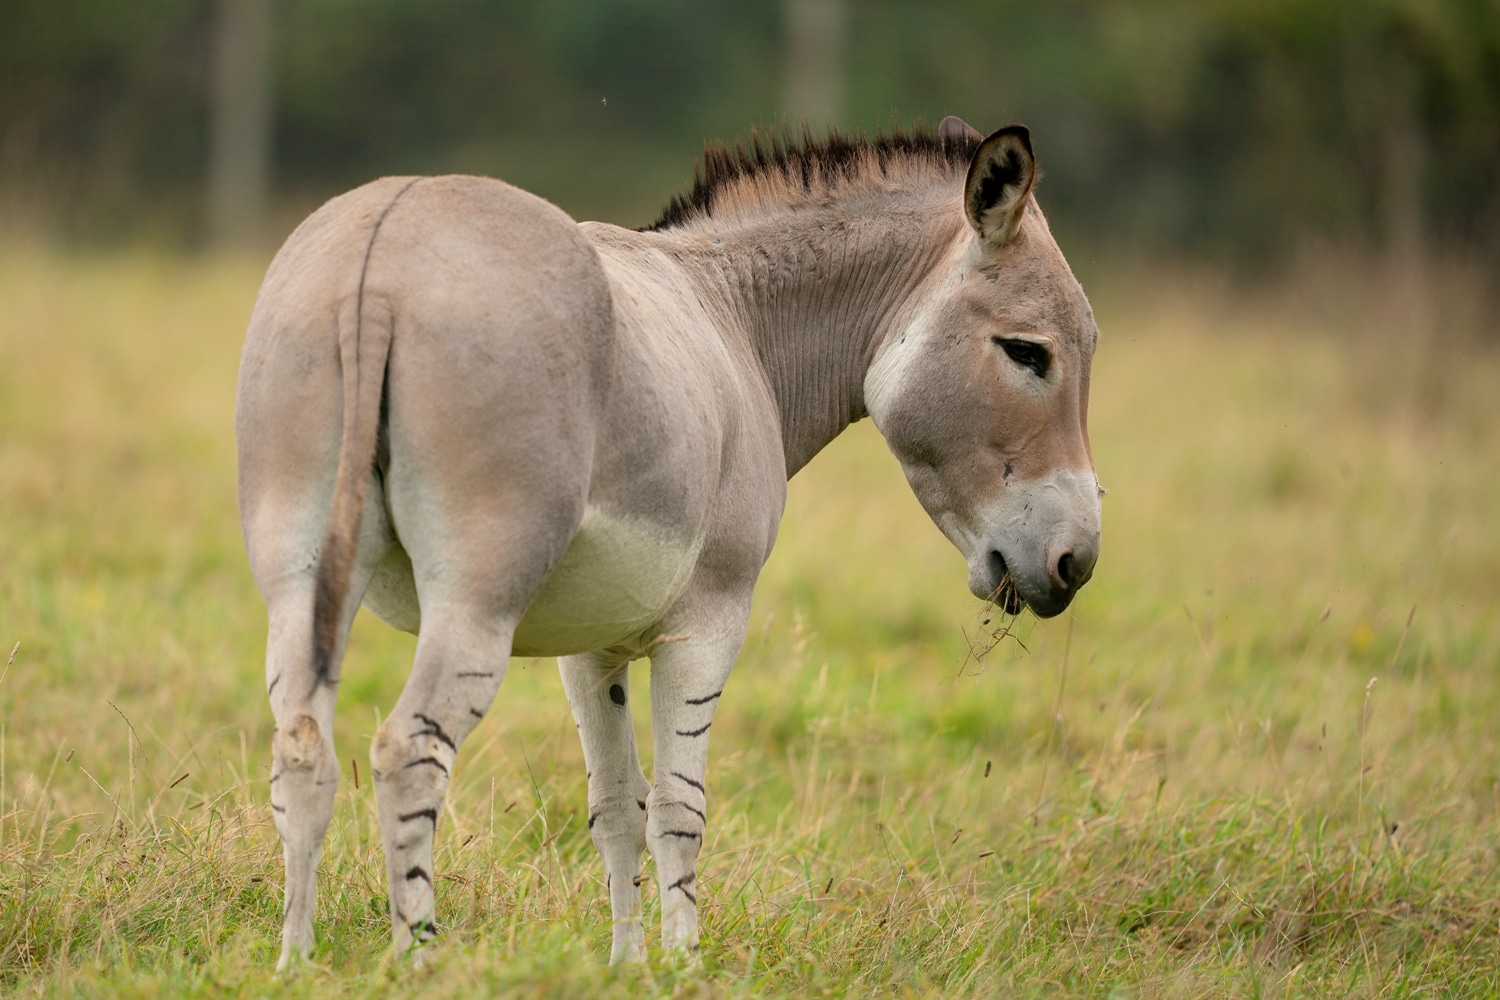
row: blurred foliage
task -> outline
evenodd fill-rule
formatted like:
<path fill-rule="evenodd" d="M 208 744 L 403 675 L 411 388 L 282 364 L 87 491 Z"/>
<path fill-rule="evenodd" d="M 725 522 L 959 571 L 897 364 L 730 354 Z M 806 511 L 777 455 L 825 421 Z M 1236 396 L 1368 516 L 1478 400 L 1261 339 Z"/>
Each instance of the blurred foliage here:
<path fill-rule="evenodd" d="M 1438 251 L 1496 262 L 1500 250 L 1500 0 L 1076 0 L 1042 5 L 1011 0 L 848 0 L 843 128 L 867 131 L 958 112 L 984 130 L 1018 119 L 1032 125 L 1048 178 L 1043 199 L 1066 240 L 1266 267 L 1288 259 L 1288 247 L 1311 243 L 1395 253 Z M 580 216 L 644 225 L 688 181 L 700 143 L 783 122 L 786 44 L 782 0 L 520 0 L 274 0 L 274 183 L 287 224 L 322 198 L 381 173 L 460 171 L 494 173 L 543 194 Z M 6 214 L 91 241 L 150 238 L 189 244 L 201 234 L 211 109 L 213 0 L 7 0 L 0 8 L 0 182 Z"/>

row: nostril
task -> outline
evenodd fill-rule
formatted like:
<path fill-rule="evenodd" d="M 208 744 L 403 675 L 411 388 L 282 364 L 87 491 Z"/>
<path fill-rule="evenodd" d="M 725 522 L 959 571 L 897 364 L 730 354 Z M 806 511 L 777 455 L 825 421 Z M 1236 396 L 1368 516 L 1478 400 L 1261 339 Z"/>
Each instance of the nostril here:
<path fill-rule="evenodd" d="M 1057 577 L 1066 589 L 1073 589 L 1076 585 L 1076 569 L 1075 560 L 1072 552 L 1065 552 L 1059 557 L 1056 569 Z"/>

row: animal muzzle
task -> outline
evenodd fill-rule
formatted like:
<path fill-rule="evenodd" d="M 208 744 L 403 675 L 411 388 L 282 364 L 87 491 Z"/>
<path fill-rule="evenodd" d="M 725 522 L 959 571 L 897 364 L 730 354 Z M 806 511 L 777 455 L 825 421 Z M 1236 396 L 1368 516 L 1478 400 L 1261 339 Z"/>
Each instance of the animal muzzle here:
<path fill-rule="evenodd" d="M 1067 608 L 1077 593 L 1091 577 L 1098 555 L 1097 541 L 1081 540 L 1060 541 L 1048 546 L 1040 558 L 1030 559 L 1013 552 L 1010 561 L 999 548 L 991 548 L 971 567 L 970 587 L 975 596 L 992 601 L 1009 614 L 1018 614 L 1025 605 L 1041 618 L 1053 617 Z"/>
<path fill-rule="evenodd" d="M 1019 516 L 996 516 L 991 530 L 979 532 L 969 560 L 971 592 L 1000 606 L 1006 613 L 1018 614 L 1024 605 L 1043 619 L 1063 612 L 1093 573 L 1100 550 L 1100 513 L 1095 485 L 1090 496 L 1077 489 L 1058 490 L 1056 481 L 1024 498 Z"/>

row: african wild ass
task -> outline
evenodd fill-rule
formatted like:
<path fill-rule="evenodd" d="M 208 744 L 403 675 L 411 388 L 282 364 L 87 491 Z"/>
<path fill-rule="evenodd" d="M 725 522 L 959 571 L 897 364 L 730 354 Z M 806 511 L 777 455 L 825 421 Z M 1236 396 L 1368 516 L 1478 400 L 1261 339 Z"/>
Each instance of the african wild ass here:
<path fill-rule="evenodd" d="M 237 419 L 242 523 L 253 573 L 269 609 L 267 684 L 275 720 L 270 802 L 285 847 L 286 887 L 282 967 L 312 949 L 316 870 L 340 772 L 331 726 L 348 629 L 360 602 L 393 626 L 419 634 L 412 674 L 370 749 L 398 953 L 434 938 L 433 839 L 457 749 L 492 704 L 511 656 L 557 655 L 589 771 L 589 830 L 604 859 L 614 920 L 612 962 L 643 955 L 639 869 L 646 848 L 657 861 L 664 947 L 693 950 L 698 944 L 695 868 L 705 829 L 705 774 L 710 724 L 745 631 L 754 583 L 775 539 L 788 479 L 851 422 L 872 416 L 927 512 L 968 560 L 970 590 L 1011 610 L 1057 615 L 1089 578 L 1098 554 L 1101 504 L 1085 426 L 1090 366 L 1097 334 L 1090 308 L 1032 196 L 1036 172 L 1028 130 L 1012 125 L 986 138 L 953 117 L 938 128 L 872 140 L 772 141 L 709 149 L 694 189 L 645 232 L 574 221 L 546 201 L 495 180 L 464 176 L 382 179 L 328 202 L 293 233 L 270 266 L 249 326 L 240 375 Z M 656 783 L 643 776 L 634 739 L 624 669 L 649 656 Z"/>

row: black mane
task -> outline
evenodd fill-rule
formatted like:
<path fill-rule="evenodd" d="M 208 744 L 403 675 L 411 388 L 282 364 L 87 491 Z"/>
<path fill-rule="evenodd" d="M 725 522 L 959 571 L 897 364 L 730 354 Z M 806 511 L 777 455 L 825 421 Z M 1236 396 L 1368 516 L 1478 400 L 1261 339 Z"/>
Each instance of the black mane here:
<path fill-rule="evenodd" d="M 776 176 L 810 194 L 815 177 L 835 182 L 854 178 L 863 166 L 873 161 L 883 174 L 892 162 L 917 160 L 964 170 L 981 142 L 973 137 L 946 140 L 920 123 L 907 133 L 898 128 L 889 133 L 878 133 L 873 139 L 831 131 L 826 138 L 815 138 L 805 127 L 799 142 L 785 129 L 764 133 L 752 129 L 748 142 L 737 139 L 733 147 L 718 141 L 705 144 L 702 163 L 695 176 L 691 192 L 673 197 L 658 219 L 643 231 L 658 231 L 676 227 L 695 219 L 711 216 L 717 196 L 726 187 L 742 179 L 768 175 Z"/>

